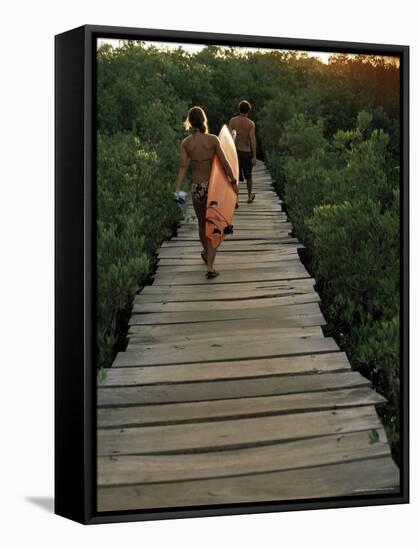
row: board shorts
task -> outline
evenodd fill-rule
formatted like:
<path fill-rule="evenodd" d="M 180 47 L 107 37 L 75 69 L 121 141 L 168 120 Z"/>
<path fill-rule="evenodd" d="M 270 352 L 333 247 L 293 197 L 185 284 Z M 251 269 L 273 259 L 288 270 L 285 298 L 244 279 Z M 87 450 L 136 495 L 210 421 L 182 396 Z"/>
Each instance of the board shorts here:
<path fill-rule="evenodd" d="M 237 149 L 237 153 L 239 162 L 239 181 L 247 181 L 251 180 L 252 176 L 252 170 L 253 166 L 252 161 L 252 153 L 249 151 L 244 151 Z"/>
<path fill-rule="evenodd" d="M 208 194 L 208 188 L 209 182 L 207 181 L 208 182 L 197 183 L 193 183 L 191 187 L 191 191 L 194 199 L 198 201 L 203 203 L 206 202 Z"/>

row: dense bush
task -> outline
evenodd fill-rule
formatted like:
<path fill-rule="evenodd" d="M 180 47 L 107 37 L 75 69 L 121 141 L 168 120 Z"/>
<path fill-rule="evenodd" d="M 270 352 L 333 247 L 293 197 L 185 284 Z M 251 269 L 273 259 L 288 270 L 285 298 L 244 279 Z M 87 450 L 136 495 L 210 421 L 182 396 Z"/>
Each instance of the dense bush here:
<path fill-rule="evenodd" d="M 396 123 L 386 125 L 388 132 L 373 127 L 374 114 L 362 110 L 357 117 L 356 129 L 350 130 L 339 130 L 327 140 L 322 119 L 312 122 L 301 113 L 295 115 L 285 124 L 277 142 L 277 149 L 268 155 L 279 178 L 283 178 L 284 196 L 296 234 L 306 244 L 309 267 L 316 279 L 329 329 L 349 356 L 352 365 L 370 378 L 377 389 L 387 397 L 388 403 L 383 411 L 387 431 L 397 459 L 399 432 L 399 328 L 400 300 L 399 229 L 400 219 L 399 204 L 398 157 L 393 143 L 398 136 L 390 134 Z"/>
<path fill-rule="evenodd" d="M 161 242 L 171 234 L 178 218 L 179 214 L 172 197 L 172 188 L 171 181 L 161 177 L 161 173 L 156 152 L 143 147 L 138 137 L 128 133 L 117 133 L 109 135 L 98 134 L 97 175 L 97 285 L 98 289 L 97 310 L 97 330 L 98 368 L 109 366 L 118 334 L 118 324 L 129 311 L 134 294 L 144 282 L 150 269 L 154 252 Z"/>

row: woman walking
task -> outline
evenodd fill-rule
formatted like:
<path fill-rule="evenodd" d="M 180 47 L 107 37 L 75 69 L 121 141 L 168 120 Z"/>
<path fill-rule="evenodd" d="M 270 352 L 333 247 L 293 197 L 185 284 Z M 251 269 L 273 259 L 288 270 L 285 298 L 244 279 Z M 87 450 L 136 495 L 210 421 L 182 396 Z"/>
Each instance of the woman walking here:
<path fill-rule="evenodd" d="M 213 157 L 217 155 L 228 177 L 232 184 L 237 184 L 237 182 L 217 136 L 208 133 L 208 121 L 203 108 L 195 106 L 189 110 L 184 126 L 190 131 L 190 135 L 184 139 L 181 145 L 178 181 L 176 188 L 177 193 L 183 184 L 190 161 L 192 164 L 192 185 L 191 189 L 194 209 L 197 215 L 200 240 L 203 248 L 200 256 L 207 265 L 207 278 L 214 278 L 219 274 L 214 267 L 216 249 L 212 247 L 211 242 L 206 238 L 205 231 L 206 208 L 209 180 Z M 237 185 L 233 187 L 238 192 Z"/>

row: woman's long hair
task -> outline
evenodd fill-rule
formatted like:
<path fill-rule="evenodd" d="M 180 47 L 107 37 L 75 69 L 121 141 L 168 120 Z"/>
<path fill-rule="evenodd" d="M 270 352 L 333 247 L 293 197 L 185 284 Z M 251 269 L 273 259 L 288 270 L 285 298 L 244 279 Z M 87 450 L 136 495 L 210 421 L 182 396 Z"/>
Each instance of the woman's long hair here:
<path fill-rule="evenodd" d="M 188 130 L 192 128 L 197 129 L 203 133 L 208 133 L 208 121 L 205 113 L 203 109 L 199 106 L 195 106 L 189 109 L 187 117 L 184 123 L 185 130 Z"/>

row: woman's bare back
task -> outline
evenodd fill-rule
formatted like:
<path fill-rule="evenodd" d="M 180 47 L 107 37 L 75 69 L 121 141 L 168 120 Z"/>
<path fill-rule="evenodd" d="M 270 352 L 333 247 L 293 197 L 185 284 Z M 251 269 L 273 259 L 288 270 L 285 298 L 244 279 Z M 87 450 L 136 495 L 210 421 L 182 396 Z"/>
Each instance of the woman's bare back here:
<path fill-rule="evenodd" d="M 193 183 L 207 182 L 210 176 L 212 160 L 217 151 L 218 138 L 212 134 L 205 134 L 201 132 L 194 132 L 184 140 L 183 145 L 192 164 L 192 179 Z"/>

